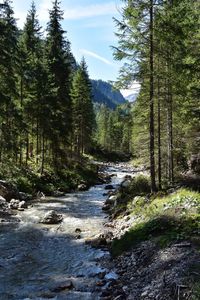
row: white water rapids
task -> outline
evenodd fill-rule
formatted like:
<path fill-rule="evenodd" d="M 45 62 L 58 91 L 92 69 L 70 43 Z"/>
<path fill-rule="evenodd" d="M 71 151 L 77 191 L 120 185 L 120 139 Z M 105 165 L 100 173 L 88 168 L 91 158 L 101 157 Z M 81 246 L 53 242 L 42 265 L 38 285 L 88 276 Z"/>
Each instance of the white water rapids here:
<path fill-rule="evenodd" d="M 85 244 L 85 240 L 103 232 L 103 225 L 106 217 L 102 210 L 103 203 L 106 198 L 103 194 L 105 191 L 105 184 L 102 185 L 97 185 L 84 192 L 71 193 L 59 198 L 46 198 L 48 199 L 33 202 L 33 206 L 22 212 L 18 212 L 18 216 L 21 221 L 19 224 L 0 224 L 0 300 L 44 300 L 48 298 L 55 300 L 92 300 L 99 299 L 99 295 L 96 289 L 96 282 L 99 280 L 97 274 L 103 271 L 100 264 L 100 258 L 105 255 L 110 255 L 104 251 L 95 249 Z M 62 214 L 64 218 L 62 223 L 58 225 L 44 225 L 39 223 L 44 214 L 51 209 Z M 107 172 L 114 175 L 111 184 L 117 187 L 127 173 L 118 166 L 108 168 Z M 70 291 L 53 292 L 51 291 L 63 284 L 68 278 L 73 282 L 74 288 Z M 74 230 L 81 228 L 80 239 L 77 239 L 77 235 Z"/>

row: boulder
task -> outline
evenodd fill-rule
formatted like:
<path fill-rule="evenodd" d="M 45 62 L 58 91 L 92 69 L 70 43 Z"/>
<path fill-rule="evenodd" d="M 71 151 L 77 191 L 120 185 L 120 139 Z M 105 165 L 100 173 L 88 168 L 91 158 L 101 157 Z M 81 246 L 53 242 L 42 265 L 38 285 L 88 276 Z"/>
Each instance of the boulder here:
<path fill-rule="evenodd" d="M 27 208 L 27 203 L 24 201 L 20 201 L 19 206 L 18 204 L 18 209 L 22 209 L 20 208 L 25 209 Z"/>
<path fill-rule="evenodd" d="M 25 201 L 26 202 L 32 200 L 32 196 L 29 194 L 23 192 L 19 192 L 19 198 L 21 201 Z"/>
<path fill-rule="evenodd" d="M 8 204 L 6 200 L 4 200 L 6 199 L 1 196 L 0 197 L 0 210 L 7 210 L 8 208 Z"/>
<path fill-rule="evenodd" d="M 9 207 L 10 209 L 19 210 L 25 210 L 23 209 L 27 208 L 27 203 L 24 201 L 17 200 L 15 199 L 11 199 L 10 204 L 9 202 Z"/>
<path fill-rule="evenodd" d="M 109 211 L 111 208 L 111 204 L 107 204 L 105 203 L 102 208 L 103 211 Z"/>
<path fill-rule="evenodd" d="M 10 209 L 14 209 L 17 210 L 19 208 L 20 200 L 12 199 L 11 200 L 9 204 Z"/>
<path fill-rule="evenodd" d="M 52 210 L 52 211 L 47 212 L 44 217 L 41 221 L 41 223 L 46 224 L 57 224 L 61 222 L 62 222 L 63 218 L 63 216 L 62 215 L 57 213 L 57 212 Z"/>
<path fill-rule="evenodd" d="M 6 181 L 0 180 L 0 196 L 1 196 L 7 200 L 5 201 L 9 201 L 13 198 L 19 198 L 19 193 L 16 187 L 12 184 Z"/>
<path fill-rule="evenodd" d="M 113 204 L 117 199 L 117 195 L 111 195 L 106 201 L 105 203 L 109 204 Z"/>
<path fill-rule="evenodd" d="M 85 242 L 85 243 L 90 245 L 95 248 L 103 247 L 108 246 L 109 246 L 113 237 L 113 233 L 111 232 L 107 232 L 105 233 L 104 233 L 94 237 L 93 239 L 87 239 Z"/>
<path fill-rule="evenodd" d="M 124 180 L 121 184 L 122 189 L 123 188 L 127 188 L 131 183 L 131 180 Z"/>

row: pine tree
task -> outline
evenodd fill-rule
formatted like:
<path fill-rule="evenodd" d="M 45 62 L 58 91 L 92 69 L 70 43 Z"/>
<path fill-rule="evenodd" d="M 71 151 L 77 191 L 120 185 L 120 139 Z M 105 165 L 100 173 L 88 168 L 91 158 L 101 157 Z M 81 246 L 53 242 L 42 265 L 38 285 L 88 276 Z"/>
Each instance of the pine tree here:
<path fill-rule="evenodd" d="M 88 150 L 91 145 L 94 126 L 94 113 L 93 109 L 91 89 L 91 85 L 87 70 L 87 67 L 84 59 L 82 59 L 80 66 L 74 75 L 72 84 L 71 93 L 72 100 L 73 122 L 73 136 L 75 152 L 76 152 L 78 156 Z"/>
<path fill-rule="evenodd" d="M 9 0 L 5 0 L 0 6 L 0 45 L 1 49 L 0 68 L 0 108 L 1 112 L 0 119 L 0 139 L 1 143 L 0 150 L 0 159 L 2 160 L 2 155 L 6 154 L 9 159 L 15 159 L 17 150 L 17 127 L 16 120 L 18 113 L 15 100 L 16 98 L 15 70 L 17 57 L 17 39 L 18 31 L 16 26 L 16 22 L 14 17 L 14 13 L 11 6 L 11 2 Z"/>

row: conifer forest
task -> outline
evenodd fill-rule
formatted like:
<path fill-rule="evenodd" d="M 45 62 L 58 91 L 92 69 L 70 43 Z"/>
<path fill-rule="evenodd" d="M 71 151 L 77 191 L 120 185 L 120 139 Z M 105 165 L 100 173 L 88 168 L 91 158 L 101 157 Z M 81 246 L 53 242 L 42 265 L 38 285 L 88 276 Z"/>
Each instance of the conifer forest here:
<path fill-rule="evenodd" d="M 35 276 L 31 285 L 28 271 L 23 269 L 27 262 L 24 258 L 19 258 L 13 272 L 0 275 L 0 300 L 41 299 L 47 298 L 77 300 L 85 299 L 138 300 L 143 299 L 174 300 L 200 300 L 200 247 L 200 48 L 200 0 L 120 0 L 119 17 L 112 17 L 117 44 L 109 46 L 115 61 L 120 64 L 117 80 L 108 82 L 91 78 L 86 56 L 77 62 L 67 31 L 63 28 L 64 12 L 62 8 L 63 1 L 53 0 L 49 7 L 49 17 L 46 28 L 41 27 L 36 5 L 33 1 L 27 13 L 23 28 L 19 28 L 12 0 L 1 0 L 0 5 L 0 235 L 15 245 L 23 245 L 20 250 L 26 258 L 26 250 L 30 251 L 35 242 L 40 250 L 48 248 L 46 255 L 46 273 L 43 272 L 38 250 L 33 250 L 33 272 L 42 278 L 40 288 Z M 76 268 L 77 262 L 90 262 L 91 255 L 95 255 L 96 248 L 108 249 L 112 258 L 104 262 L 99 273 L 87 272 L 88 264 Z M 7 257 L 15 256 L 0 236 L 0 269 L 4 267 L 3 259 L 12 266 Z M 131 89 L 135 84 L 140 85 L 139 91 L 131 102 L 119 91 Z M 62 260 L 68 261 L 69 269 L 63 269 Z M 70 242 L 64 245 L 60 238 L 66 237 Z M 57 279 L 61 275 L 69 278 L 63 282 Z M 3 229 L 7 224 L 12 224 L 11 229 Z M 107 228 L 102 234 L 101 223 Z M 55 223 L 62 227 L 54 230 Z M 53 277 L 54 287 L 46 285 L 51 283 Z M 105 212 L 109 215 L 105 223 Z M 82 278 L 81 287 L 77 283 Z"/>

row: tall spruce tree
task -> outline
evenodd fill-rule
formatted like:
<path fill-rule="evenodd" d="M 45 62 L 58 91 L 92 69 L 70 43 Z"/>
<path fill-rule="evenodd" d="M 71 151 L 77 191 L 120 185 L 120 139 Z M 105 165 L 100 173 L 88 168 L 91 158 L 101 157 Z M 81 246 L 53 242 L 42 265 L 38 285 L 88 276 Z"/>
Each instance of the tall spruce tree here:
<path fill-rule="evenodd" d="M 119 81 L 124 85 L 130 85 L 136 78 L 146 85 L 149 94 L 148 98 L 149 112 L 149 153 L 150 161 L 151 187 L 152 191 L 156 191 L 155 156 L 155 147 L 154 112 L 154 53 L 155 49 L 154 42 L 154 21 L 155 7 L 160 4 L 160 1 L 147 0 L 139 1 L 133 0 L 135 1 L 124 1 L 125 5 L 122 12 L 122 20 L 120 21 L 115 19 L 118 30 L 117 36 L 119 41 L 118 43 L 118 47 L 114 47 L 114 57 L 119 60 L 125 59 L 129 61 L 121 70 Z"/>
<path fill-rule="evenodd" d="M 70 80 L 72 69 L 72 58 L 69 41 L 65 39 L 64 34 L 65 33 L 61 26 L 61 22 L 63 18 L 63 12 L 60 8 L 60 2 L 56 0 L 53 3 L 53 7 L 50 13 L 50 20 L 47 27 L 46 52 L 46 60 L 48 73 L 49 85 L 48 101 L 49 107 L 49 115 L 47 116 L 49 120 L 49 134 L 48 138 L 51 142 L 51 146 L 53 155 L 54 164 L 56 167 L 61 157 L 66 156 L 66 151 L 69 146 L 71 131 L 71 101 L 69 93 L 70 91 Z"/>
<path fill-rule="evenodd" d="M 17 39 L 18 31 L 16 25 L 16 21 L 14 17 L 14 13 L 11 5 L 11 1 L 7 0 L 0 4 L 0 48 L 1 52 L 0 65 L 0 108 L 1 112 L 0 119 L 0 160 L 3 158 L 2 155 L 6 155 L 11 160 L 16 158 L 17 146 L 17 117 L 18 113 L 16 105 L 16 97 L 15 70 L 17 58 Z"/>
<path fill-rule="evenodd" d="M 39 152 L 39 114 L 42 95 L 46 92 L 40 87 L 44 79 L 44 73 L 43 62 L 44 54 L 42 43 L 39 22 L 37 18 L 35 5 L 33 1 L 31 7 L 31 8 L 27 15 L 26 21 L 24 27 L 22 34 L 19 40 L 18 47 L 19 55 L 20 59 L 18 68 L 19 84 L 20 104 L 23 115 L 23 123 L 22 130 L 20 138 L 20 163 L 22 163 L 23 145 L 27 146 L 26 147 L 26 157 L 25 162 L 28 163 L 29 156 L 31 157 L 36 156 L 36 162 L 38 162 Z M 24 142 L 22 141 L 24 138 Z"/>
<path fill-rule="evenodd" d="M 74 75 L 72 83 L 71 94 L 72 100 L 73 122 L 73 140 L 75 151 L 78 156 L 88 150 L 91 145 L 94 126 L 94 114 L 92 100 L 91 87 L 91 83 L 88 75 L 87 68 L 84 58 L 83 58 L 78 69 Z"/>

